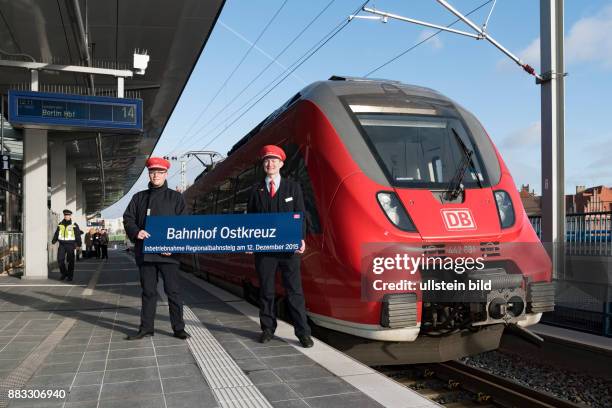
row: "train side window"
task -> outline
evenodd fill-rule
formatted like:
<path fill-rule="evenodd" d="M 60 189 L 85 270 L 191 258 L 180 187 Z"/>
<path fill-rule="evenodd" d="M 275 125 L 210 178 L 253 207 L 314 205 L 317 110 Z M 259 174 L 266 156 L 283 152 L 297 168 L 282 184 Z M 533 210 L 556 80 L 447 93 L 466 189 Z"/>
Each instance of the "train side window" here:
<path fill-rule="evenodd" d="M 256 182 L 256 171 L 255 167 L 251 167 L 243 172 L 238 176 L 237 181 L 236 193 L 234 199 L 234 204 L 233 213 L 238 213 L 238 214 L 247 212 L 247 206 L 252 187 Z"/>
<path fill-rule="evenodd" d="M 201 215 L 210 214 L 214 212 L 215 202 L 216 190 L 207 193 L 203 193 L 202 196 L 196 199 L 194 204 L 193 215 Z"/>
<path fill-rule="evenodd" d="M 304 203 L 306 212 L 305 216 L 307 224 L 307 228 L 308 232 L 314 234 L 321 233 L 321 228 L 316 205 L 314 191 L 307 169 L 305 161 L 297 145 L 292 143 L 282 146 L 287 156 L 287 158 L 281 172 L 284 177 L 288 177 L 300 183 L 304 197 Z"/>
<path fill-rule="evenodd" d="M 228 214 L 232 212 L 233 198 L 234 193 L 235 179 L 229 179 L 221 184 L 219 188 L 216 203 L 216 214 Z"/>
<path fill-rule="evenodd" d="M 205 195 L 203 199 L 204 201 L 201 206 L 202 210 L 201 210 L 200 214 L 214 214 L 215 212 L 215 208 L 217 191 L 216 189 L 212 191 L 211 191 Z"/>
<path fill-rule="evenodd" d="M 192 215 L 196 215 L 199 214 L 198 201 L 198 200 L 199 199 L 195 198 L 191 201 L 191 205 L 187 205 L 187 208 L 188 214 Z"/>

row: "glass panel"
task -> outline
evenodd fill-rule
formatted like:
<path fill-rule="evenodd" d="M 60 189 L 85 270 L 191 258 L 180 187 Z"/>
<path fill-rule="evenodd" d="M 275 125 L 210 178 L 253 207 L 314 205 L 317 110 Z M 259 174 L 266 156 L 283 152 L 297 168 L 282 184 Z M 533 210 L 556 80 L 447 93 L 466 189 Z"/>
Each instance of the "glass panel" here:
<path fill-rule="evenodd" d="M 256 177 L 255 179 L 256 172 L 255 167 L 251 167 L 240 174 L 237 181 L 237 185 L 236 194 L 234 200 L 234 213 L 246 213 L 247 209 L 247 206 L 252 187 L 256 182 Z"/>
<path fill-rule="evenodd" d="M 233 179 L 231 179 L 224 182 L 219 188 L 217 199 L 216 208 L 216 214 L 228 214 L 232 212 L 234 188 L 235 183 Z"/>
<path fill-rule="evenodd" d="M 465 187 L 478 187 L 477 176 L 481 182 L 485 180 L 478 154 L 460 121 L 454 118 L 436 117 L 423 117 L 408 115 L 359 114 L 357 117 L 373 150 L 377 155 L 382 166 L 396 186 L 436 188 L 447 189 L 465 155 L 461 142 L 469 150 L 473 150 L 472 159 L 474 167 L 468 166 L 463 179 Z"/>
<path fill-rule="evenodd" d="M 307 231 L 312 234 L 321 233 L 320 223 L 316 206 L 314 191 L 308 172 L 304 158 L 296 144 L 291 143 L 283 146 L 287 156 L 285 163 L 281 171 L 282 174 L 287 176 L 294 180 L 299 182 L 303 191 L 306 214 Z"/>

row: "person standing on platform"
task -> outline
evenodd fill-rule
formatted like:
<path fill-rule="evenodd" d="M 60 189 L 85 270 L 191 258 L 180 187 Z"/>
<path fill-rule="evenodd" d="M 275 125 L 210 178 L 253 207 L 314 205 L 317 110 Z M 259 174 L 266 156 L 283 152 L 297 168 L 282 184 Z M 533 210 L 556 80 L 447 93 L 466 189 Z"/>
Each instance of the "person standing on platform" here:
<path fill-rule="evenodd" d="M 92 237 L 92 230 L 91 227 L 85 235 L 85 252 L 84 257 L 86 258 L 90 258 L 92 253 L 92 244 L 93 246 Z"/>
<path fill-rule="evenodd" d="M 274 307 L 276 270 L 280 269 L 283 283 L 287 296 L 287 304 L 294 326 L 295 334 L 303 347 L 308 348 L 313 346 L 310 329 L 307 320 L 300 270 L 300 256 L 305 250 L 305 243 L 304 239 L 305 227 L 304 223 L 300 249 L 293 253 L 279 252 L 255 253 L 255 266 L 260 286 L 260 324 L 262 331 L 260 342 L 265 343 L 273 339 L 277 324 Z M 297 182 L 281 177 L 280 172 L 286 158 L 285 152 L 279 147 L 274 145 L 267 145 L 262 148 L 260 155 L 266 176 L 264 180 L 253 186 L 247 208 L 247 213 L 288 212 L 299 212 L 305 214 L 302 189 Z"/>
<path fill-rule="evenodd" d="M 101 255 L 100 240 L 100 232 L 98 228 L 96 228 L 94 233 L 92 237 L 92 242 L 94 250 L 95 258 L 99 259 Z"/>
<path fill-rule="evenodd" d="M 59 242 L 57 257 L 61 276 L 60 275 L 60 280 L 72 281 L 74 273 L 75 251 L 76 248 L 81 246 L 81 232 L 78 224 L 72 222 L 71 218 L 72 214 L 71 210 L 66 209 L 63 210 L 64 218 L 58 225 L 52 240 L 52 244 Z"/>
<path fill-rule="evenodd" d="M 102 259 L 108 259 L 108 246 L 109 240 L 107 232 L 107 230 L 102 228 L 99 241 L 100 242 L 101 256 Z"/>
<path fill-rule="evenodd" d="M 150 215 L 165 216 L 186 215 L 186 206 L 183 197 L 180 193 L 169 188 L 166 180 L 170 162 L 162 158 L 152 157 L 147 160 L 146 165 L 149 175 L 149 182 L 148 189 L 137 193 L 133 196 L 123 216 L 124 228 L 129 239 L 135 243 L 135 258 L 139 269 L 142 294 L 141 322 L 138 333 L 126 337 L 127 340 L 135 340 L 154 335 L 154 323 L 156 311 L 158 275 L 161 275 L 164 283 L 164 290 L 167 296 L 172 328 L 176 337 L 184 340 L 191 336 L 184 330 L 183 305 L 179 290 L 179 261 L 169 253 L 155 254 L 143 254 L 143 240 L 151 236 L 145 229 L 146 217 Z"/>

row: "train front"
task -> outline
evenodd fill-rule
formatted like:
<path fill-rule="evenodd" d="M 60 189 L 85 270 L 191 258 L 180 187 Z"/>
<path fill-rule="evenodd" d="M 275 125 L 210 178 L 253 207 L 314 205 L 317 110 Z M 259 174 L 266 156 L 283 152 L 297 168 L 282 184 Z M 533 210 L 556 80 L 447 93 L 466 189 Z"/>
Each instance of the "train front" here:
<path fill-rule="evenodd" d="M 315 302 L 310 316 L 318 325 L 364 338 L 389 342 L 421 342 L 424 348 L 438 347 L 431 356 L 413 359 L 407 355 L 402 362 L 444 360 L 443 341 L 455 348 L 448 356 L 452 358 L 496 347 L 504 325 L 527 326 L 538 322 L 543 312 L 552 310 L 554 291 L 551 281 L 551 261 L 528 220 L 512 177 L 485 130 L 473 115 L 449 99 L 432 90 L 389 81 L 348 81 L 326 82 L 306 95 L 327 118 L 329 129 L 320 140 L 313 140 L 311 156 L 333 149 L 333 156 L 317 166 L 338 183 L 325 218 L 323 270 L 334 271 L 326 283 L 326 291 L 334 303 Z M 478 334 L 490 337 L 478 348 Z M 332 131 L 337 135 L 337 147 L 329 136 Z"/>

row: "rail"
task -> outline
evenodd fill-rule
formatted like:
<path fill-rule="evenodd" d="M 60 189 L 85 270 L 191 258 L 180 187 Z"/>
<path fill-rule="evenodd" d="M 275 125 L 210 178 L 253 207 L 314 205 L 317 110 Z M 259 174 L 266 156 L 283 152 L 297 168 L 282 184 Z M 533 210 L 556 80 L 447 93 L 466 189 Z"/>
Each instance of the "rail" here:
<path fill-rule="evenodd" d="M 382 367 L 378 368 L 380 372 L 411 388 L 420 394 L 444 406 L 461 407 L 501 407 L 508 408 L 512 407 L 531 408 L 585 408 L 585 405 L 577 404 L 557 397 L 549 393 L 524 386 L 514 381 L 465 364 L 458 361 L 449 361 L 442 363 L 434 363 L 421 365 Z"/>

